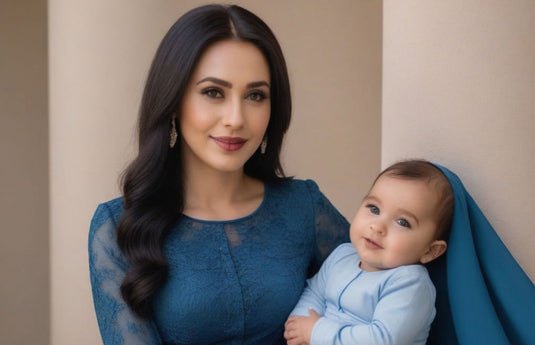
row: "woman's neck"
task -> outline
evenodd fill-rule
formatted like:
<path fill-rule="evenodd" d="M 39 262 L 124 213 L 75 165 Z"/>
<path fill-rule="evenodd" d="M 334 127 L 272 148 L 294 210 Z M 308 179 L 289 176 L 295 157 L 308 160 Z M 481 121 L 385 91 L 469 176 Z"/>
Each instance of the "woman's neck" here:
<path fill-rule="evenodd" d="M 244 174 L 243 170 L 232 172 L 225 172 L 210 170 L 192 171 L 184 173 L 184 193 L 185 201 L 183 213 L 193 218 L 209 220 L 229 220 L 243 217 L 253 212 L 262 202 L 264 194 L 264 187 L 263 183 Z"/>

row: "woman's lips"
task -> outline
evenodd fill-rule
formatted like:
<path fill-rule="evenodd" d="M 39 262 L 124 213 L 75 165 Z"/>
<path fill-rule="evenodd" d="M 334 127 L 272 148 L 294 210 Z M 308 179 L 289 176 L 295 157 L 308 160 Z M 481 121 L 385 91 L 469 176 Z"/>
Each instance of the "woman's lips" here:
<path fill-rule="evenodd" d="M 225 150 L 230 152 L 239 150 L 247 141 L 246 139 L 239 137 L 232 137 L 222 136 L 220 137 L 211 137 L 215 142 L 218 146 Z"/>

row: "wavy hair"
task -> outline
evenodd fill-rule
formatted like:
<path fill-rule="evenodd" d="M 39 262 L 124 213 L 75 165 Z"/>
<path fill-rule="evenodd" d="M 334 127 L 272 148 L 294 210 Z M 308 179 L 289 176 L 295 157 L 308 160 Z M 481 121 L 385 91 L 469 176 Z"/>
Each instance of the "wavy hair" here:
<path fill-rule="evenodd" d="M 238 6 L 206 5 L 191 10 L 178 19 L 164 37 L 157 50 L 149 71 L 141 102 L 138 126 L 138 154 L 123 173 L 121 183 L 123 195 L 124 209 L 118 224 L 117 237 L 118 244 L 131 265 L 122 282 L 121 293 L 124 300 L 138 316 L 151 317 L 151 298 L 167 279 L 168 265 L 163 250 L 165 237 L 181 216 L 184 205 L 183 171 L 180 139 L 173 149 L 169 148 L 170 126 L 173 116 L 178 113 L 187 84 L 203 52 L 209 45 L 222 40 L 233 39 L 252 43 L 262 52 L 268 62 L 271 80 L 271 112 L 266 134 L 268 145 L 264 155 L 258 149 L 244 165 L 244 171 L 247 175 L 266 181 L 276 181 L 285 177 L 280 161 L 280 152 L 284 135 L 289 126 L 291 115 L 291 102 L 289 80 L 285 61 L 279 44 L 269 27 L 254 14 Z M 179 132 L 179 121 L 175 121 Z"/>

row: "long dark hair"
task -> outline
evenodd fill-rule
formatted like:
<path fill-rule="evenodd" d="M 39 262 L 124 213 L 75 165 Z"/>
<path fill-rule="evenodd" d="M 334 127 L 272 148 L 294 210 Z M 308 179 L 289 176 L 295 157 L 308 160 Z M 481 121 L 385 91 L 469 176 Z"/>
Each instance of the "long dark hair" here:
<path fill-rule="evenodd" d="M 271 114 L 266 133 L 268 144 L 264 155 L 258 149 L 245 164 L 244 171 L 247 175 L 266 181 L 275 181 L 285 177 L 279 158 L 283 137 L 289 126 L 291 115 L 291 102 L 289 80 L 285 61 L 280 46 L 269 27 L 254 14 L 238 6 L 205 5 L 191 10 L 178 19 L 165 35 L 156 53 L 149 71 L 141 103 L 138 128 L 139 136 L 138 154 L 125 171 L 122 178 L 124 209 L 117 229 L 117 242 L 131 265 L 121 285 L 121 291 L 123 298 L 132 310 L 141 317 L 151 317 L 151 298 L 167 278 L 167 261 L 163 252 L 164 241 L 167 234 L 180 218 L 184 206 L 183 175 L 180 138 L 173 149 L 169 148 L 170 124 L 175 113 L 179 117 L 178 113 L 187 84 L 199 59 L 206 48 L 217 41 L 232 39 L 249 42 L 258 47 L 268 62 L 271 80 Z M 175 121 L 178 127 L 180 121 Z"/>

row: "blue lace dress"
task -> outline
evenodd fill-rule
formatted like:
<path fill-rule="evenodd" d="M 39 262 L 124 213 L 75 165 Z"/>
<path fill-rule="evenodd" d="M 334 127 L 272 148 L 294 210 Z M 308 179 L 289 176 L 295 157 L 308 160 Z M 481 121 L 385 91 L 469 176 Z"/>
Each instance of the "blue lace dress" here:
<path fill-rule="evenodd" d="M 119 287 L 129 265 L 116 243 L 116 226 L 122 211 L 122 202 L 120 198 L 99 205 L 92 220 L 89 236 L 89 260 L 93 299 L 102 338 L 105 345 L 195 344 L 285 344 L 283 333 L 284 323 L 302 293 L 307 276 L 317 270 L 325 258 L 338 244 L 348 241 L 349 225 L 345 218 L 336 210 L 320 191 L 314 182 L 288 179 L 281 183 L 266 184 L 264 200 L 257 210 L 245 217 L 226 221 L 206 221 L 183 216 L 172 230 L 166 239 L 164 251 L 169 263 L 169 274 L 166 282 L 153 298 L 154 317 L 149 320 L 139 318 L 132 313 L 121 297 Z"/>

